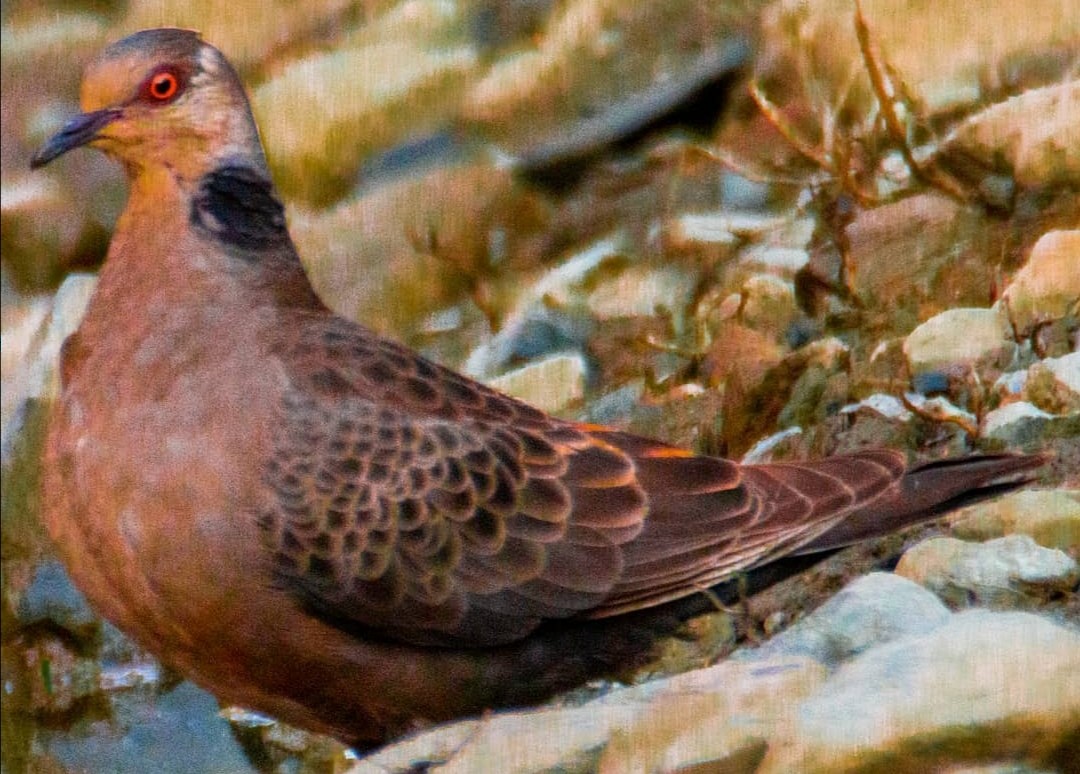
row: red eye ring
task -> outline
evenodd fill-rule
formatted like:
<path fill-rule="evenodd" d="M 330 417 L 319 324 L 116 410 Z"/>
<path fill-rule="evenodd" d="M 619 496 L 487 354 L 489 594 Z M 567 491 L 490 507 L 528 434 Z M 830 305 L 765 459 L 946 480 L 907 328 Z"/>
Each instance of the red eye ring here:
<path fill-rule="evenodd" d="M 176 74 L 169 70 L 163 70 L 152 75 L 146 82 L 145 92 L 152 101 L 163 102 L 170 100 L 178 93 L 180 86 L 179 80 Z"/>

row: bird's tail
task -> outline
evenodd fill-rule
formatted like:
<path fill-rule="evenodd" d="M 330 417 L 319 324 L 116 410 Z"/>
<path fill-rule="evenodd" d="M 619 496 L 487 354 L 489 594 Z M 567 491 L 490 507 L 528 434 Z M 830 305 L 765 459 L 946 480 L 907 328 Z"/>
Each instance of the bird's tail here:
<path fill-rule="evenodd" d="M 1034 470 L 1047 463 L 1047 455 L 990 455 L 933 461 L 916 466 L 905 473 L 900 485 L 887 495 L 871 502 L 848 516 L 834 527 L 800 548 L 797 554 L 814 553 L 838 548 L 895 531 L 937 517 L 957 508 L 992 497 L 1019 487 L 1034 479 Z"/>

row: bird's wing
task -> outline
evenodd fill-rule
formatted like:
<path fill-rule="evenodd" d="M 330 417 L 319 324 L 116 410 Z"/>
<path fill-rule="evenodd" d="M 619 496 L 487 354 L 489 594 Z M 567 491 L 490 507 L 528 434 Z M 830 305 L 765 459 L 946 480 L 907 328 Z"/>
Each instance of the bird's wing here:
<path fill-rule="evenodd" d="M 294 386 L 283 403 L 273 454 L 264 467 L 266 497 L 257 514 L 278 580 L 314 610 L 344 626 L 357 626 L 408 642 L 480 646 L 520 639 L 545 619 L 611 615 L 681 597 L 802 546 L 836 524 L 848 510 L 888 489 L 904 471 L 901 457 L 889 451 L 804 465 L 744 468 L 724 459 L 694 456 L 673 447 L 633 435 L 553 419 L 359 329 L 335 322 L 331 336 L 321 329 L 322 345 L 303 338 Z"/>

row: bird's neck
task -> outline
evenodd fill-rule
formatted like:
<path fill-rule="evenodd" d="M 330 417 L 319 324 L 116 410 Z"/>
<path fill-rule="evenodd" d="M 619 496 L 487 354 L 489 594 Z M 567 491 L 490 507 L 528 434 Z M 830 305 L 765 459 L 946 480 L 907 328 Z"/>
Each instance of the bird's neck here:
<path fill-rule="evenodd" d="M 283 211 L 267 178 L 217 169 L 192 184 L 163 170 L 142 170 L 132 177 L 128 203 L 118 221 L 86 323 L 93 326 L 95 318 L 116 319 L 118 314 L 135 326 L 151 329 L 179 325 L 199 327 L 209 321 L 291 308 L 325 309 L 309 282 L 285 227 Z M 187 310 L 185 319 L 162 322 L 162 316 L 175 316 L 178 309 Z"/>
<path fill-rule="evenodd" d="M 161 233 L 165 240 L 157 247 L 162 259 L 161 270 L 175 276 L 201 274 L 223 281 L 228 279 L 240 284 L 247 291 L 249 304 L 271 303 L 279 307 L 321 306 L 303 268 L 286 226 L 285 211 L 264 164 L 242 158 L 227 158 L 192 179 L 178 177 L 169 170 L 144 170 L 133 178 L 128 206 L 119 223 L 113 240 L 129 239 L 128 224 L 168 221 Z M 175 229 L 182 238 L 174 242 L 170 232 Z M 139 238 L 147 241 L 151 236 L 143 233 Z"/>

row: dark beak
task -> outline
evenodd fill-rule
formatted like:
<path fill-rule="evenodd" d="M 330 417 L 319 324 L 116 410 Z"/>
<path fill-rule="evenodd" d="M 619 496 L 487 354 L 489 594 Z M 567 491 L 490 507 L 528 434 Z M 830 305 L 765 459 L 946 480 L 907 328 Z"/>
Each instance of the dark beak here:
<path fill-rule="evenodd" d="M 45 144 L 33 157 L 30 164 L 32 169 L 36 169 L 48 163 L 68 151 L 88 143 L 95 139 L 101 130 L 120 115 L 120 111 L 115 109 L 106 109 L 78 115 L 66 123 L 62 129 L 48 140 Z"/>

